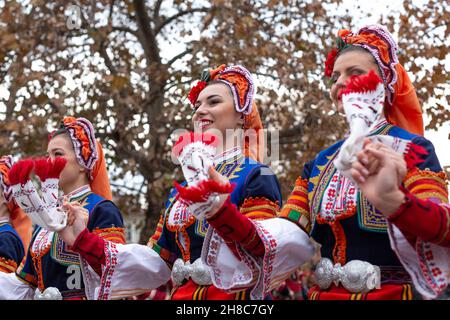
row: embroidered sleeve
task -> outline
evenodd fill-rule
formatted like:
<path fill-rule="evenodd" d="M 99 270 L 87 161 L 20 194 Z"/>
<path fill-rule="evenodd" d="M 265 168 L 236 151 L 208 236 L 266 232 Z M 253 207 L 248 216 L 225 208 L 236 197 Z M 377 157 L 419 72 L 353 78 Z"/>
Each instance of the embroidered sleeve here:
<path fill-rule="evenodd" d="M 125 244 L 125 233 L 122 216 L 118 208 L 110 201 L 103 201 L 96 206 L 92 213 L 88 223 L 88 229 L 95 234 L 104 239 L 115 243 Z"/>
<path fill-rule="evenodd" d="M 450 247 L 450 207 L 448 204 L 440 203 L 436 203 L 429 200 L 421 200 L 406 191 L 406 200 L 397 211 L 387 218 L 401 230 L 405 230 L 409 233 L 418 237 L 425 241 L 446 247 Z"/>
<path fill-rule="evenodd" d="M 308 181 L 310 173 L 310 168 L 312 165 L 313 161 L 306 163 L 301 176 L 297 178 L 294 188 L 291 193 L 286 203 L 279 214 L 279 217 L 285 218 L 298 224 L 303 230 L 309 234 L 311 230 L 311 226 L 309 206 L 308 195 Z"/>
<path fill-rule="evenodd" d="M 422 137 L 416 137 L 411 141 L 425 148 L 428 154 L 423 158 L 423 162 L 409 171 L 404 179 L 402 188 L 406 194 L 407 199 L 406 203 L 401 206 L 397 212 L 390 216 L 389 220 L 397 226 L 403 233 L 410 243 L 414 244 L 416 236 L 424 240 L 437 244 L 448 245 L 448 241 L 447 237 L 450 230 L 448 215 L 448 207 L 442 204 L 448 203 L 448 194 L 446 174 L 443 172 L 438 160 L 433 145 L 429 141 Z"/>
<path fill-rule="evenodd" d="M 281 199 L 278 183 L 271 185 L 277 188 L 262 194 L 254 190 L 264 190 L 265 181 L 277 182 L 274 176 L 266 175 L 261 173 L 250 177 L 249 184 L 244 184 L 244 190 L 251 190 L 251 193 L 245 193 L 239 209 L 229 200 L 216 215 L 208 219 L 209 224 L 213 227 L 211 236 L 206 238 L 202 255 L 206 264 L 211 268 L 211 274 L 215 287 L 230 292 L 250 288 L 250 299 L 262 299 L 273 289 L 279 286 L 290 274 L 311 257 L 314 251 L 308 235 L 296 225 L 286 219 L 279 219 L 276 215 Z"/>
<path fill-rule="evenodd" d="M 404 187 L 415 196 L 420 199 L 429 199 L 435 202 L 439 202 L 448 203 L 448 194 L 446 180 L 446 175 L 443 171 L 437 172 L 427 169 L 421 170 L 418 168 L 414 168 L 408 172 L 403 182 Z"/>
<path fill-rule="evenodd" d="M 18 266 L 22 260 L 24 255 L 24 251 L 23 246 L 19 238 L 10 232 L 0 232 L 0 272 L 11 273 L 15 272 Z"/>
<path fill-rule="evenodd" d="M 405 188 L 414 195 L 420 199 L 429 199 L 436 202 L 441 202 L 448 203 L 448 194 L 446 176 L 441 167 L 433 146 L 429 141 L 422 137 L 417 137 L 412 140 L 413 143 L 421 146 L 429 153 L 423 158 L 423 162 L 416 167 L 409 171 L 403 182 Z"/>
<path fill-rule="evenodd" d="M 250 172 L 246 179 L 244 190 L 243 194 L 240 201 L 238 204 L 239 208 L 244 204 L 246 200 L 251 199 L 264 198 L 281 206 L 282 202 L 282 198 L 279 184 L 278 180 L 276 176 L 269 167 L 265 166 L 261 166 L 254 169 Z"/>
<path fill-rule="evenodd" d="M 79 253 L 89 264 L 93 268 L 97 274 L 101 275 L 102 271 L 101 266 L 105 264 L 105 259 L 104 250 L 105 240 L 115 243 L 124 244 L 125 242 L 125 232 L 123 226 L 123 218 L 118 208 L 110 201 L 103 201 L 96 205 L 89 219 L 87 227 L 77 238 L 71 249 L 74 251 Z"/>
<path fill-rule="evenodd" d="M 91 232 L 86 228 L 80 233 L 74 243 L 70 249 L 80 254 L 91 266 L 97 274 L 101 275 L 102 273 L 101 266 L 105 264 L 105 256 L 104 252 L 105 240 L 96 234 Z"/>
<path fill-rule="evenodd" d="M 222 207 L 212 218 L 208 219 L 208 223 L 212 226 L 225 241 L 232 251 L 236 254 L 236 249 L 234 245 L 234 241 L 238 243 L 245 249 L 250 252 L 255 256 L 262 256 L 264 253 L 264 246 L 260 238 L 257 233 L 255 226 L 251 223 L 250 219 L 241 213 L 237 208 L 235 204 L 231 203 L 229 196 Z"/>
<path fill-rule="evenodd" d="M 236 253 L 235 242 L 251 253 L 255 256 L 263 256 L 265 251 L 264 245 L 259 237 L 255 226 L 250 220 L 264 220 L 276 217 L 281 201 L 281 194 L 278 181 L 276 177 L 268 167 L 261 167 L 254 170 L 249 175 L 244 190 L 244 199 L 239 209 L 228 199 L 221 209 L 212 218 L 208 219 L 208 223 L 213 226 L 234 253 Z"/>

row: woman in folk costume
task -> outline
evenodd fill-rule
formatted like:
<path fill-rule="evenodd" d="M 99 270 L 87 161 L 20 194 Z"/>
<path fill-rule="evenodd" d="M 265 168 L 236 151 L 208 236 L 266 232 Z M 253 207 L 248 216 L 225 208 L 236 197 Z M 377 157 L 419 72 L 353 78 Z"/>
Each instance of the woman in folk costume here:
<path fill-rule="evenodd" d="M 154 235 L 150 239 L 148 246 L 129 244 L 124 246 L 116 245 L 94 238 L 84 231 L 77 235 L 74 250 L 93 250 L 104 251 L 106 259 L 100 260 L 96 263 L 104 265 L 103 282 L 92 284 L 99 287 L 97 298 L 106 299 L 138 294 L 157 287 L 171 278 L 173 285 L 171 299 L 262 299 L 314 253 L 308 237 L 295 223 L 275 217 L 282 199 L 277 178 L 268 167 L 259 162 L 258 147 L 262 125 L 257 109 L 253 101 L 254 85 L 250 73 L 242 66 L 223 66 L 204 72 L 201 81 L 190 91 L 189 98 L 195 109 L 193 119 L 195 131 L 182 134 L 173 149 L 173 154 L 180 162 L 186 182 L 172 190 Z M 250 137 L 245 142 L 237 135 L 238 130 Z M 74 227 L 83 220 L 75 218 Z"/>
<path fill-rule="evenodd" d="M 36 225 L 26 258 L 14 274 L 0 274 L 0 299 L 86 299 L 85 277 L 87 273 L 80 268 L 80 256 L 69 247 L 62 238 L 71 228 L 65 211 L 75 208 L 81 212 L 86 220 L 88 231 L 98 237 L 119 243 L 124 243 L 123 219 L 119 210 L 113 203 L 106 169 L 106 165 L 101 145 L 96 141 L 92 124 L 84 118 L 65 117 L 60 128 L 49 136 L 48 157 L 34 160 L 29 159 L 20 161 L 13 165 L 9 173 L 9 177 L 15 201 L 31 218 Z M 30 177 L 33 170 L 41 182 L 42 199 L 38 193 Z M 61 202 L 58 196 L 59 187 L 64 191 L 64 204 L 61 208 Z M 86 253 L 85 259 L 92 259 L 92 253 Z M 93 273 L 101 274 L 101 270 L 96 269 Z"/>
<path fill-rule="evenodd" d="M 416 196 L 402 184 L 408 171 L 404 159 L 392 149 L 380 143 L 369 143 L 357 155 L 357 160 L 352 165 L 351 175 L 369 201 L 377 208 L 396 229 L 396 232 L 400 232 L 408 242 L 399 244 L 403 256 L 409 260 L 405 266 L 415 281 L 420 281 L 420 277 L 415 276 L 425 274 L 428 271 L 421 269 L 429 267 L 429 264 L 421 264 L 421 246 L 426 246 L 440 263 L 435 265 L 434 271 L 436 275 L 447 274 L 447 283 L 443 282 L 442 293 L 448 285 L 450 270 L 450 205 L 445 202 L 436 201 L 433 197 L 422 199 Z"/>
<path fill-rule="evenodd" d="M 418 198 L 447 202 L 448 195 L 444 173 L 436 156 L 433 145 L 423 137 L 423 123 L 420 105 L 410 79 L 397 58 L 397 46 L 389 32 L 383 26 L 367 26 L 354 33 L 348 30 L 340 30 L 338 34 L 338 45 L 328 56 L 325 75 L 331 79 L 331 97 L 339 112 L 345 113 L 350 129 L 349 137 L 335 144 L 319 153 L 316 158 L 306 164 L 287 203 L 280 214 L 297 222 L 321 245 L 322 258 L 316 268 L 317 285 L 312 288 L 308 294 L 310 299 L 412 299 L 413 293 L 411 284 L 413 280 L 416 288 L 424 297 L 434 297 L 439 294 L 445 280 L 426 244 L 419 241 L 415 244 L 418 257 L 423 264 L 424 274 L 411 280 L 409 262 L 405 257 L 405 236 L 387 221 L 384 215 L 371 204 L 353 181 L 350 172 L 357 153 L 362 149 L 365 137 L 393 148 L 407 160 L 409 170 L 403 182 L 404 187 Z"/>
<path fill-rule="evenodd" d="M 0 272 L 9 273 L 14 273 L 24 257 L 25 252 L 23 244 L 17 231 L 13 227 L 11 222 L 17 217 L 17 214 L 20 209 L 15 203 L 12 197 L 12 193 L 11 186 L 9 182 L 8 173 L 12 165 L 12 160 L 11 156 L 4 156 L 0 158 Z"/>

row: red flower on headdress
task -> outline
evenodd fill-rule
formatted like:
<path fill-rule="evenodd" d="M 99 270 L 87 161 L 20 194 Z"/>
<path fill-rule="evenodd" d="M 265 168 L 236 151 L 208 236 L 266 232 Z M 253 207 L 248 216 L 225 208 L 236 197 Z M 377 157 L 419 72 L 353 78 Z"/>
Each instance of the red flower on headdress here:
<path fill-rule="evenodd" d="M 192 105 L 194 105 L 201 91 L 205 88 L 207 83 L 204 81 L 199 81 L 196 85 L 192 87 L 188 95 L 188 98 Z"/>
<path fill-rule="evenodd" d="M 338 51 L 335 47 L 331 52 L 330 51 L 325 62 L 325 76 L 327 77 L 331 77 L 335 61 Z"/>

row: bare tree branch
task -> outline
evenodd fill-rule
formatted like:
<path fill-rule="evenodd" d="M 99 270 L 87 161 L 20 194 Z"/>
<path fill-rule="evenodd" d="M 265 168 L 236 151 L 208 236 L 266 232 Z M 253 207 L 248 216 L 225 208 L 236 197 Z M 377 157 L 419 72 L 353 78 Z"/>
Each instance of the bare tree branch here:
<path fill-rule="evenodd" d="M 165 90 L 168 91 L 172 88 L 179 86 L 180 86 L 191 83 L 192 81 L 190 78 L 189 80 L 183 81 L 174 81 L 166 84 L 169 84 L 169 86 L 167 86 L 166 85 Z"/>
<path fill-rule="evenodd" d="M 174 15 L 168 18 L 159 24 L 155 27 L 155 34 L 157 34 L 166 26 L 177 19 L 183 16 L 197 12 L 209 12 L 210 10 L 210 8 L 193 8 L 193 9 L 181 11 Z"/>
<path fill-rule="evenodd" d="M 160 10 L 163 0 L 158 0 L 155 4 L 153 16 L 153 21 L 154 19 L 155 24 L 159 24 L 160 20 L 160 16 L 159 14 Z"/>
<path fill-rule="evenodd" d="M 177 60 L 188 54 L 192 52 L 192 49 L 186 49 L 186 50 L 175 56 L 167 62 L 167 65 L 170 66 Z"/>
<path fill-rule="evenodd" d="M 161 64 L 161 59 L 159 54 L 159 50 L 156 39 L 155 34 L 152 29 L 150 23 L 150 19 L 147 13 L 147 9 L 144 0 L 133 0 L 138 28 L 139 39 L 143 47 L 145 53 L 148 60 L 148 65 L 154 63 Z"/>
<path fill-rule="evenodd" d="M 121 185 L 116 183 L 111 183 L 110 182 L 111 186 L 119 188 L 126 189 L 131 191 L 136 192 L 140 194 L 144 194 L 141 189 L 137 190 L 139 189 L 132 188 L 125 185 Z"/>
<path fill-rule="evenodd" d="M 114 6 L 115 0 L 111 0 L 110 3 L 110 8 L 108 20 L 108 25 L 111 26 L 112 26 L 112 18 Z"/>
<path fill-rule="evenodd" d="M 112 29 L 112 31 L 115 31 L 128 33 L 133 35 L 137 38 L 139 38 L 138 32 L 127 27 L 119 26 L 113 26 Z"/>
<path fill-rule="evenodd" d="M 105 44 L 105 40 L 104 42 L 103 40 L 99 47 L 98 51 L 101 57 L 104 59 L 105 63 L 105 64 L 111 73 L 113 75 L 117 75 L 117 70 L 113 64 L 107 52 Z"/>

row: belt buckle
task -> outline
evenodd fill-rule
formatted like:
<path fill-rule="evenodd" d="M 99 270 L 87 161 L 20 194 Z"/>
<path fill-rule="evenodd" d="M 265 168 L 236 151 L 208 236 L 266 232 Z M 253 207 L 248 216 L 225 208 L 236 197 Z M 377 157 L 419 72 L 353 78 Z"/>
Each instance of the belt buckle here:
<path fill-rule="evenodd" d="M 317 283 L 321 289 L 328 289 L 331 285 L 332 281 L 336 285 L 342 284 L 345 289 L 352 293 L 366 293 L 374 289 L 380 289 L 381 275 L 380 268 L 367 262 L 359 260 L 354 260 L 350 261 L 343 266 L 339 264 L 334 265 L 330 259 L 326 258 L 322 258 L 316 268 L 316 275 Z"/>
<path fill-rule="evenodd" d="M 173 267 L 171 276 L 172 280 L 176 286 L 182 285 L 183 281 L 190 278 L 198 285 L 208 285 L 212 284 L 212 280 L 210 272 L 209 267 L 203 264 L 200 257 L 193 263 L 185 262 L 180 258 L 175 261 Z"/>

